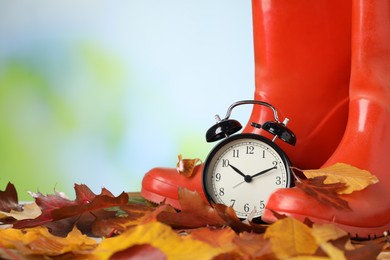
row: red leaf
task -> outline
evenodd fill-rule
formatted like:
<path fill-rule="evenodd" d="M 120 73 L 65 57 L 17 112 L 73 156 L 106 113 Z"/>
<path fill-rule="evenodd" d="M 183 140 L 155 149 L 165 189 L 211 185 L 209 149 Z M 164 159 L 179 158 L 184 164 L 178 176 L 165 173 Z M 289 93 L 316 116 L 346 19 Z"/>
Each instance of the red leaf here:
<path fill-rule="evenodd" d="M 10 212 L 12 210 L 18 211 L 22 211 L 22 206 L 18 204 L 18 198 L 16 190 L 14 186 L 14 185 L 9 182 L 6 187 L 5 191 L 0 191 L 0 211 L 6 212 Z"/>
<path fill-rule="evenodd" d="M 167 256 L 159 249 L 149 244 L 142 244 L 138 245 L 135 245 L 128 248 L 124 250 L 114 253 L 110 258 L 110 260 L 131 259 L 146 259 L 163 260 L 167 259 Z"/>
<path fill-rule="evenodd" d="M 314 198 L 318 201 L 324 204 L 335 208 L 341 210 L 351 210 L 347 201 L 342 199 L 337 192 L 345 189 L 347 184 L 343 183 L 324 184 L 324 180 L 326 179 L 326 176 L 319 176 L 313 178 L 300 180 L 300 182 L 295 182 L 296 186 Z"/>
<path fill-rule="evenodd" d="M 98 219 L 93 223 L 92 228 L 93 234 L 100 237 L 103 236 L 109 237 L 113 235 L 121 234 L 128 229 L 136 225 L 150 221 L 154 221 L 156 218 L 156 216 L 159 212 L 159 210 L 164 210 L 164 207 L 160 207 L 157 209 L 152 208 L 152 207 L 140 204 L 129 204 L 127 205 L 122 205 L 121 210 L 125 212 L 119 217 L 103 219 L 101 218 Z M 164 206 L 169 206 L 168 204 Z"/>
<path fill-rule="evenodd" d="M 69 232 L 77 221 L 79 229 L 85 233 L 91 230 L 92 223 L 99 218 L 106 218 L 115 215 L 115 212 L 109 212 L 103 209 L 105 209 L 116 206 L 126 205 L 128 201 L 128 195 L 124 192 L 117 197 L 114 197 L 111 193 L 104 189 L 102 189 L 101 195 L 96 195 L 85 185 L 75 185 L 76 197 L 74 201 L 64 198 L 57 194 L 45 196 L 41 194 L 37 194 L 36 201 L 37 205 L 41 208 L 42 214 L 38 217 L 34 219 L 29 219 L 17 221 L 14 225 L 14 228 L 20 228 L 33 227 L 41 225 L 45 225 L 54 230 Z M 65 234 L 57 234 L 61 236 Z"/>
<path fill-rule="evenodd" d="M 164 211 L 159 214 L 157 220 L 178 229 L 185 229 L 209 226 L 219 227 L 227 225 L 237 232 L 247 231 L 251 231 L 259 233 L 263 233 L 267 226 L 256 224 L 251 222 L 248 224 L 243 223 L 237 216 L 232 208 L 221 204 L 217 204 L 212 207 L 204 202 L 197 192 L 190 191 L 185 189 L 179 188 L 179 201 L 182 208 L 181 212 L 168 212 Z"/>

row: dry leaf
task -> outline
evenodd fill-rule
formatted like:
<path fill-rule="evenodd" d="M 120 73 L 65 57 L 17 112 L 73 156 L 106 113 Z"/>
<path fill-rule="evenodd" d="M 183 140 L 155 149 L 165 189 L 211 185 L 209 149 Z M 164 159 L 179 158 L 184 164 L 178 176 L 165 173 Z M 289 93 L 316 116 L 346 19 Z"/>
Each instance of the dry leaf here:
<path fill-rule="evenodd" d="M 315 224 L 317 223 L 313 224 L 312 233 L 316 239 L 318 243 L 318 244 L 326 242 L 331 240 L 335 240 L 343 237 L 348 236 L 348 233 L 345 231 L 332 224 Z M 353 249 L 352 244 L 351 246 L 350 240 L 347 245 L 343 245 L 346 246 L 348 250 L 349 249 Z"/>
<path fill-rule="evenodd" d="M 111 218 L 103 219 L 97 219 L 93 222 L 92 227 L 92 232 L 95 236 L 102 237 L 109 237 L 120 234 L 136 225 L 143 224 L 156 220 L 159 213 L 166 210 L 171 206 L 166 204 L 160 206 L 156 209 L 145 205 L 137 204 L 130 204 L 119 207 L 124 211 L 120 216 Z"/>
<path fill-rule="evenodd" d="M 54 234 L 61 235 L 65 235 L 72 230 L 73 226 L 77 221 L 77 226 L 85 233 L 90 233 L 91 231 L 93 222 L 99 219 L 103 219 L 115 216 L 116 212 L 104 210 L 116 206 L 127 205 L 128 199 L 128 195 L 124 192 L 115 198 L 110 192 L 103 188 L 100 195 L 96 195 L 85 185 L 79 185 L 75 184 L 76 199 L 73 201 L 63 197 L 58 194 L 45 196 L 41 194 L 37 194 L 35 200 L 36 204 L 41 208 L 42 214 L 34 219 L 26 219 L 20 220 L 14 223 L 14 228 L 23 228 L 40 226 L 45 225 L 49 227 Z"/>
<path fill-rule="evenodd" d="M 222 247 L 227 250 L 229 250 L 233 249 L 233 245 L 232 243 L 233 239 L 237 236 L 235 232 L 231 229 L 227 227 L 225 228 L 220 229 L 207 227 L 203 227 L 203 228 L 194 229 L 189 231 L 189 237 L 209 244 L 215 247 Z"/>
<path fill-rule="evenodd" d="M 17 192 L 13 184 L 9 182 L 6 187 L 5 191 L 0 191 L 0 211 L 9 212 L 12 210 L 17 211 L 21 211 L 23 210 L 21 205 L 19 205 L 18 200 Z"/>
<path fill-rule="evenodd" d="M 345 189 L 338 192 L 340 194 L 349 194 L 355 191 L 361 190 L 372 184 L 378 183 L 378 179 L 368 171 L 357 168 L 347 164 L 341 163 L 337 163 L 333 165 L 325 168 L 314 170 L 304 170 L 302 171 L 307 178 L 313 178 L 319 176 L 326 176 L 324 183 L 327 184 L 340 183 L 344 183 L 348 186 Z"/>
<path fill-rule="evenodd" d="M 166 255 L 168 259 L 211 259 L 215 256 L 226 252 L 221 248 L 212 246 L 204 242 L 185 237 L 179 235 L 168 226 L 159 222 L 153 222 L 142 225 L 139 225 L 127 231 L 116 237 L 104 239 L 92 254 L 101 259 L 107 259 L 116 253 L 127 249 L 135 245 L 146 244 L 150 245 L 162 251 Z"/>
<path fill-rule="evenodd" d="M 339 249 L 331 243 L 329 242 L 324 242 L 319 245 L 322 251 L 326 253 L 327 257 L 328 256 L 332 259 L 342 260 L 346 260 L 347 259 L 345 256 L 344 251 Z"/>
<path fill-rule="evenodd" d="M 6 223 L 12 223 L 16 221 L 16 220 L 29 219 L 35 218 L 39 216 L 41 214 L 41 210 L 40 209 L 36 203 L 29 203 L 23 205 L 23 211 L 17 211 L 11 210 L 9 213 L 0 211 L 0 222 L 2 222 L 1 218 L 10 218 L 14 220 Z"/>
<path fill-rule="evenodd" d="M 314 178 L 303 180 L 305 179 L 299 181 L 295 183 L 297 187 L 305 192 L 310 196 L 314 198 L 319 202 L 337 209 L 344 210 L 351 210 L 347 201 L 341 198 L 338 193 L 341 190 L 345 189 L 346 185 L 345 183 L 341 183 L 325 184 L 323 183 L 326 177 L 327 176 L 319 176 Z"/>
<path fill-rule="evenodd" d="M 277 259 L 271 248 L 271 244 L 269 239 L 264 239 L 264 234 L 259 234 L 244 232 L 239 234 L 233 241 L 236 246 L 241 253 L 241 255 L 248 256 L 249 259 L 266 259 L 268 260 Z"/>
<path fill-rule="evenodd" d="M 178 155 L 178 160 L 179 160 L 177 164 L 177 171 L 180 172 L 178 173 L 187 177 L 191 177 L 193 175 L 195 166 L 202 161 L 198 158 L 194 159 L 182 159 L 182 155 Z"/>
<path fill-rule="evenodd" d="M 227 225 L 237 232 L 237 233 L 246 231 L 247 232 L 264 233 L 264 232 L 268 226 L 269 225 L 257 224 L 251 221 L 244 221 L 247 223 L 245 223 L 238 218 L 233 208 L 222 204 L 216 204 L 212 206 L 216 209 L 216 210 L 220 217 L 225 221 L 226 225 Z"/>
<path fill-rule="evenodd" d="M 119 251 L 113 254 L 110 258 L 110 260 L 115 260 L 134 259 L 145 259 L 162 260 L 166 260 L 167 258 L 165 254 L 160 250 L 148 244 L 142 244 L 138 245 L 135 245 L 121 251 Z"/>
<path fill-rule="evenodd" d="M 304 224 L 292 218 L 287 218 L 279 220 L 272 224 L 266 231 L 264 237 L 270 239 L 272 246 L 273 251 L 279 258 L 283 259 L 285 258 L 303 255 L 313 255 L 316 251 L 318 247 L 315 237 L 311 234 L 311 229 Z"/>
<path fill-rule="evenodd" d="M 15 248 L 24 255 L 31 255 L 36 254 L 53 256 L 71 252 L 86 250 L 93 250 L 96 246 L 96 241 L 84 235 L 75 227 L 65 238 L 54 236 L 44 227 L 36 227 L 23 230 L 15 229 L 0 229 L 0 244 L 7 248 Z"/>
<path fill-rule="evenodd" d="M 179 197 L 179 201 L 182 209 L 181 212 L 170 212 L 164 211 L 159 214 L 157 218 L 159 221 L 169 225 L 175 228 L 183 229 L 194 228 L 202 227 L 207 225 L 220 227 L 226 224 L 224 220 L 220 217 L 217 211 L 212 207 L 204 202 L 200 195 L 196 191 L 192 191 L 179 187 L 178 191 Z"/>

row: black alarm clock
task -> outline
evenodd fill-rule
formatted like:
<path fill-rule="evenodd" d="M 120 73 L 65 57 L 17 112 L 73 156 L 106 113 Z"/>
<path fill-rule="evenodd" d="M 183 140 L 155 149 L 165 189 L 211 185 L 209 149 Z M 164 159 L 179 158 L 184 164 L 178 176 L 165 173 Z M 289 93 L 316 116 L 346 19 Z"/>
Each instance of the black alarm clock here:
<path fill-rule="evenodd" d="M 212 142 L 224 139 L 214 147 L 206 158 L 203 171 L 203 189 L 206 196 L 211 204 L 222 204 L 232 207 L 239 218 L 246 219 L 249 215 L 254 218 L 260 219 L 263 213 L 267 199 L 272 192 L 279 188 L 291 187 L 293 184 L 293 179 L 290 168 L 291 164 L 289 159 L 286 154 L 274 141 L 278 138 L 291 145 L 295 145 L 296 141 L 296 136 L 291 130 L 287 128 L 288 118 L 281 122 L 278 117 L 277 110 L 270 103 L 253 100 L 242 100 L 234 103 L 229 107 L 225 118 L 221 120 L 216 114 L 217 123 L 208 130 L 206 134 L 206 138 L 207 142 Z M 275 136 L 272 140 L 260 135 L 252 133 L 242 133 L 236 134 L 242 127 L 238 121 L 229 119 L 233 108 L 245 104 L 252 104 L 265 106 L 273 110 L 274 121 L 265 122 L 261 124 L 258 122 L 252 122 L 252 127 L 261 128 Z"/>

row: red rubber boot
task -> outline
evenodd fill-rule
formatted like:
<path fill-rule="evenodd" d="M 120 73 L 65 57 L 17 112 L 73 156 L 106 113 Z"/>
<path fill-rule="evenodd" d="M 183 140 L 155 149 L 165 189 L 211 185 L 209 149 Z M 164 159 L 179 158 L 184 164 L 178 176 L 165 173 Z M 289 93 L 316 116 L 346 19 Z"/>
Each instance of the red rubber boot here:
<path fill-rule="evenodd" d="M 364 190 L 343 196 L 348 202 L 353 212 L 340 210 L 320 204 L 312 198 L 296 188 L 279 190 L 272 195 L 267 204 L 263 220 L 270 222 L 276 220 L 270 210 L 297 218 L 303 221 L 306 217 L 317 223 L 334 223 L 350 233 L 352 237 L 368 238 L 383 235 L 384 231 L 390 230 L 390 176 L 388 163 L 390 151 L 390 0 L 373 1 L 354 0 L 352 16 L 352 57 L 349 114 L 346 131 L 340 144 L 325 166 L 331 165 L 337 162 L 344 162 L 362 169 L 368 170 L 379 178 L 379 183 L 370 186 Z"/>
<path fill-rule="evenodd" d="M 286 152 L 294 165 L 303 168 L 320 167 L 336 148 L 344 132 L 347 119 L 348 107 L 348 88 L 350 72 L 350 22 L 351 6 L 348 1 L 328 0 L 268 1 L 252 0 L 253 14 L 255 65 L 255 99 L 268 102 L 275 106 L 282 118 L 287 117 L 291 119 L 289 127 L 297 136 L 296 146 L 292 148 L 282 142 L 278 142 Z M 176 169 L 162 168 L 154 168 L 143 177 L 141 195 L 148 200 L 158 203 L 164 200 L 179 209 L 178 196 L 178 186 L 197 191 L 204 197 L 201 178 L 202 166 L 199 166 L 192 177 L 188 178 L 178 174 Z M 259 129 L 252 127 L 250 123 L 273 120 L 273 115 L 270 109 L 255 105 L 248 124 L 243 131 L 259 133 Z"/>

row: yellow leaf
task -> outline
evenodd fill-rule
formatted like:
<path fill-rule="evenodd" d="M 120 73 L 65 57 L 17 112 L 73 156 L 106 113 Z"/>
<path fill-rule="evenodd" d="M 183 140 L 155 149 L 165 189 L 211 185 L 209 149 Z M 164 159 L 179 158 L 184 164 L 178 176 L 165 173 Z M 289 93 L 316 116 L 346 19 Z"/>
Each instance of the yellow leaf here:
<path fill-rule="evenodd" d="M 344 252 L 341 250 L 340 250 L 334 246 L 330 243 L 326 242 L 327 243 L 322 243 L 320 246 L 323 251 L 332 259 L 342 260 L 346 260 L 346 258 Z"/>
<path fill-rule="evenodd" d="M 312 233 L 319 243 L 327 242 L 327 241 L 331 240 L 335 240 L 344 236 L 348 235 L 349 234 L 345 231 L 332 224 L 319 224 L 315 223 L 314 225 L 313 223 Z"/>
<path fill-rule="evenodd" d="M 204 242 L 179 235 L 168 226 L 159 222 L 151 222 L 146 224 L 140 225 L 129 230 L 116 237 L 104 239 L 92 254 L 101 259 L 107 259 L 117 252 L 119 252 L 135 245 L 149 244 L 165 253 L 168 259 L 211 259 L 215 256 L 225 252 L 221 247 L 214 247 Z"/>
<path fill-rule="evenodd" d="M 346 259 L 344 252 L 336 247 L 327 241 L 338 239 L 349 235 L 346 231 L 345 231 L 332 224 L 314 224 L 312 230 L 313 235 L 316 237 L 317 241 L 320 245 L 321 249 L 332 259 Z M 349 239 L 344 247 L 347 249 L 354 249 Z"/>
<path fill-rule="evenodd" d="M 339 192 L 339 194 L 349 194 L 355 191 L 361 190 L 372 184 L 378 183 L 378 179 L 368 171 L 364 170 L 342 163 L 337 163 L 333 165 L 325 168 L 314 170 L 303 170 L 304 175 L 308 178 L 313 178 L 319 176 L 326 176 L 324 183 L 326 184 L 339 183 L 339 182 L 347 184 L 347 188 Z"/>
<path fill-rule="evenodd" d="M 289 260 L 335 260 L 333 259 L 328 257 L 316 256 L 296 256 L 298 257 L 293 257 L 287 259 Z"/>
<path fill-rule="evenodd" d="M 291 218 L 284 218 L 276 222 L 269 226 L 265 233 L 264 237 L 270 239 L 272 245 L 272 249 L 275 254 L 281 259 L 285 258 L 298 256 L 303 255 L 311 255 L 315 253 L 318 247 L 315 237 L 313 236 L 309 227 L 295 219 Z"/>
<path fill-rule="evenodd" d="M 37 254 L 46 255 L 53 255 L 51 256 L 60 255 L 69 252 L 94 249 L 96 246 L 96 241 L 84 235 L 76 228 L 71 231 L 66 238 L 54 236 L 44 227 L 40 226 L 40 227 L 31 228 L 22 230 L 10 228 L 8 229 L 0 229 L 0 244 L 7 248 L 16 248 L 25 255 Z"/>
<path fill-rule="evenodd" d="M 23 234 L 21 230 L 8 228 L 6 229 L 1 229 L 0 227 L 0 245 L 2 245 L 7 248 L 14 248 L 14 244 L 13 241 L 22 241 L 23 237 Z"/>

